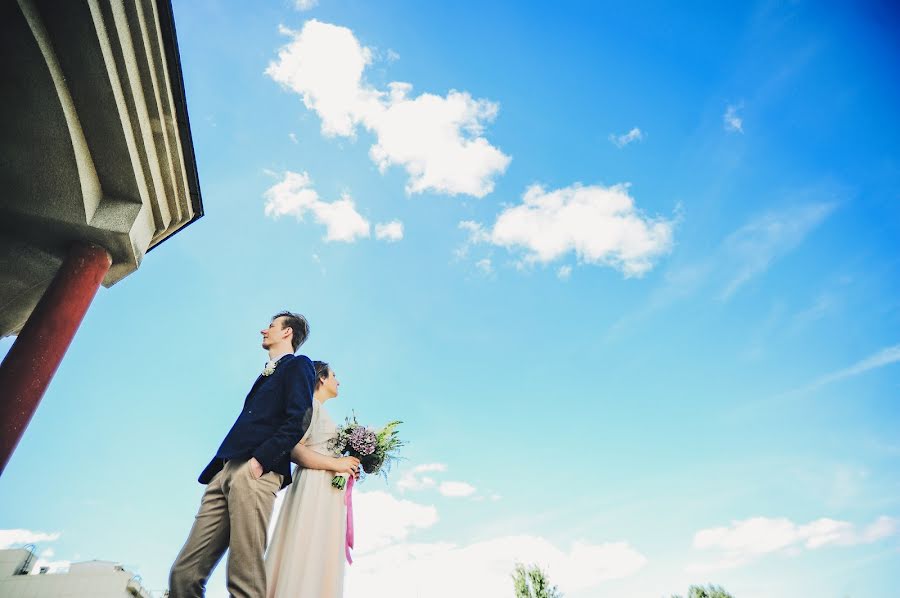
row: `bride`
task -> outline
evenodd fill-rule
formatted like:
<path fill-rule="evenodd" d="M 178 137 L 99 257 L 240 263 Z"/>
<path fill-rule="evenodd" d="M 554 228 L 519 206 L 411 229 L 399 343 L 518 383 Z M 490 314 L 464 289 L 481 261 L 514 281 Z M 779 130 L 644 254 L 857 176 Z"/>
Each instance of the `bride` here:
<path fill-rule="evenodd" d="M 336 425 L 322 404 L 337 396 L 339 384 L 334 372 L 326 362 L 314 361 L 316 380 L 313 401 L 313 415 L 307 432 L 291 453 L 292 460 L 298 464 L 294 472 L 294 477 L 283 503 L 270 546 L 266 555 L 267 598 L 338 598 L 342 597 L 345 559 L 346 510 L 344 492 L 332 487 L 331 482 L 335 474 L 359 476 L 359 460 L 354 457 L 337 457 L 328 448 L 328 441 L 336 435 Z"/>

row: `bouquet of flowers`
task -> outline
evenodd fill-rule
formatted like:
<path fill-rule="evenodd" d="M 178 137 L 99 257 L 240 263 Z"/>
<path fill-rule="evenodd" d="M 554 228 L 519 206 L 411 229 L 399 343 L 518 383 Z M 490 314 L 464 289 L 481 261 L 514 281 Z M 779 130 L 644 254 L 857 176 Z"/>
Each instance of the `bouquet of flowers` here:
<path fill-rule="evenodd" d="M 329 443 L 329 449 L 339 455 L 355 457 L 359 459 L 363 470 L 367 474 L 380 474 L 384 476 L 391 463 L 399 458 L 397 451 L 406 443 L 400 440 L 398 436 L 397 427 L 402 421 L 392 421 L 377 431 L 369 427 L 359 424 L 354 413 L 352 417 L 347 418 L 344 425 L 338 427 L 337 434 Z M 338 475 L 332 479 L 332 486 L 340 490 L 345 488 L 347 480 L 344 476 Z"/>

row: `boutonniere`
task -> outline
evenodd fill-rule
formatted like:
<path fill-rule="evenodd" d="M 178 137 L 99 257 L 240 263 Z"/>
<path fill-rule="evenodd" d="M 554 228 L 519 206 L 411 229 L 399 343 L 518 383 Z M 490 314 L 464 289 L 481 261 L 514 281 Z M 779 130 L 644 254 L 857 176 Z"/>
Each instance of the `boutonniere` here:
<path fill-rule="evenodd" d="M 262 375 L 267 377 L 274 373 L 278 363 L 279 362 L 275 360 L 271 360 L 266 363 Z"/>

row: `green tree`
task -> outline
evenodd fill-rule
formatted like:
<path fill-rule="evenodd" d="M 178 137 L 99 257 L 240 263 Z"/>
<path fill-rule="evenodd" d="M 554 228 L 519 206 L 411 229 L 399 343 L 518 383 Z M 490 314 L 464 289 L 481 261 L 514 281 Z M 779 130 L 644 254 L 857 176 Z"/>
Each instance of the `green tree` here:
<path fill-rule="evenodd" d="M 722 586 L 709 585 L 705 587 L 701 586 L 691 586 L 688 591 L 687 598 L 735 598 L 732 594 L 728 593 Z M 672 598 L 683 598 L 679 595 L 673 595 Z"/>
<path fill-rule="evenodd" d="M 562 594 L 558 590 L 556 586 L 551 586 L 546 574 L 536 565 L 532 565 L 527 567 L 517 562 L 512 578 L 514 582 L 516 598 L 562 598 Z"/>

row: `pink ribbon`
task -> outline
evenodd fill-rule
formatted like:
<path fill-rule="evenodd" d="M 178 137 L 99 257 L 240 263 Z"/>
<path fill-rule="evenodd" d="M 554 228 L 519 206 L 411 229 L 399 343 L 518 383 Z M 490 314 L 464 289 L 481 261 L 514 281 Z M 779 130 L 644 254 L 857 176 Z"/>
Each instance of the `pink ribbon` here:
<path fill-rule="evenodd" d="M 350 475 L 347 484 L 345 495 L 346 515 L 347 519 L 346 532 L 345 552 L 348 563 L 352 564 L 352 559 L 350 550 L 354 547 L 354 531 L 353 518 L 352 495 L 352 491 L 356 476 Z"/>

